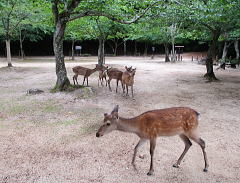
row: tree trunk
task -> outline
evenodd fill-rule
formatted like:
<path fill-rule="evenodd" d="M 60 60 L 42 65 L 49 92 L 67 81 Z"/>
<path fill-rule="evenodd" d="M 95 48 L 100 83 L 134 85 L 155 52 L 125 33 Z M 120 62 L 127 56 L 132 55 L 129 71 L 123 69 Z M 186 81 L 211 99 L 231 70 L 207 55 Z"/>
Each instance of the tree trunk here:
<path fill-rule="evenodd" d="M 207 53 L 206 64 L 207 73 L 203 76 L 210 81 L 214 81 L 218 80 L 215 75 L 213 69 L 213 60 L 216 56 L 216 54 L 217 42 L 220 35 L 220 31 L 217 30 L 213 31 L 212 32 L 212 40 Z"/>
<path fill-rule="evenodd" d="M 101 38 L 99 38 L 99 42 L 98 55 L 98 65 L 101 66 L 105 63 L 105 52 L 104 54 L 105 47 L 104 49 L 105 45 L 105 40 Z"/>
<path fill-rule="evenodd" d="M 12 67 L 13 66 L 11 62 L 11 54 L 10 43 L 10 39 L 6 39 L 5 43 L 6 41 L 6 45 L 7 55 L 8 67 Z"/>
<path fill-rule="evenodd" d="M 66 23 L 61 21 L 62 20 L 58 20 L 56 23 L 56 24 L 53 41 L 54 55 L 55 53 L 56 69 L 57 81 L 55 86 L 55 90 L 56 89 L 61 91 L 67 89 L 70 84 L 70 82 L 67 76 L 67 73 L 64 60 L 63 49 L 63 42 L 64 34 L 66 26 Z"/>
<path fill-rule="evenodd" d="M 228 51 L 229 48 L 233 42 L 232 41 L 228 43 L 226 42 L 228 41 L 225 41 L 223 50 L 222 59 L 223 60 L 225 61 Z"/>
<path fill-rule="evenodd" d="M 175 47 L 175 41 L 173 37 L 172 42 L 172 54 L 171 61 L 174 61 L 172 62 L 176 61 Z"/>
<path fill-rule="evenodd" d="M 19 30 L 19 35 L 20 49 L 21 59 L 24 60 L 24 56 L 23 45 L 23 41 L 22 37 L 21 30 Z"/>
<path fill-rule="evenodd" d="M 137 42 L 135 40 L 134 51 L 134 56 L 138 55 L 137 54 Z"/>
<path fill-rule="evenodd" d="M 148 52 L 147 53 L 148 49 L 148 43 L 145 43 L 144 54 L 145 58 L 147 56 Z"/>
<path fill-rule="evenodd" d="M 225 41 L 222 55 L 222 60 L 225 61 L 227 54 L 228 50 L 228 46 L 226 41 Z"/>
<path fill-rule="evenodd" d="M 72 43 L 72 60 L 75 60 L 74 55 L 74 44 L 75 40 L 73 38 Z"/>
<path fill-rule="evenodd" d="M 124 40 L 124 56 L 128 55 L 127 54 L 126 43 L 128 41 Z"/>
<path fill-rule="evenodd" d="M 236 59 L 239 59 L 240 56 L 239 51 L 239 47 L 238 40 L 235 40 L 234 42 L 234 46 L 236 53 Z"/>
<path fill-rule="evenodd" d="M 166 43 L 164 43 L 165 51 L 165 62 L 170 62 L 169 55 L 169 51 L 168 44 Z"/>
<path fill-rule="evenodd" d="M 118 39 L 117 41 L 115 41 L 114 54 L 115 57 L 117 54 L 118 43 Z"/>

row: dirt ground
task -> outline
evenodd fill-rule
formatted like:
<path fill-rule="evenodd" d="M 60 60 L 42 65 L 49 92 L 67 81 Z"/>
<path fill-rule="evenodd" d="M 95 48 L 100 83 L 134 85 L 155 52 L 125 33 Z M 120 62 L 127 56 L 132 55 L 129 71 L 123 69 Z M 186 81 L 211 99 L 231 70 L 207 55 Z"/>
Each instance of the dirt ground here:
<path fill-rule="evenodd" d="M 142 57 L 106 57 L 106 64 L 123 69 L 125 65 L 137 68 L 135 79 L 135 101 L 128 97 L 123 97 L 121 87 L 119 93 L 111 92 L 105 87 L 98 87 L 97 76 L 95 72 L 89 79 L 89 84 L 93 90 L 79 89 L 69 93 L 51 93 L 50 89 L 54 86 L 56 79 L 54 62 L 52 57 L 32 57 L 25 61 L 13 60 L 14 68 L 6 68 L 6 61 L 0 57 L 0 182 L 18 183 L 22 182 L 53 183 L 86 183 L 90 182 L 117 183 L 154 183 L 158 182 L 167 183 L 179 182 L 190 183 L 206 182 L 210 183 L 214 182 L 235 183 L 239 182 L 240 176 L 240 127 L 239 123 L 240 115 L 240 68 L 214 71 L 220 82 L 207 83 L 203 77 L 206 70 L 204 66 L 191 61 L 190 55 L 184 55 L 184 61 L 173 63 L 164 63 L 162 57 L 157 57 L 153 60 Z M 138 157 L 135 162 L 139 171 L 134 171 L 131 165 L 133 150 L 138 140 L 137 135 L 115 131 L 100 138 L 96 138 L 96 131 L 102 123 L 103 113 L 110 112 L 117 103 L 120 107 L 119 115 L 123 117 L 132 117 L 151 109 L 164 108 L 176 106 L 189 106 L 201 114 L 199 129 L 202 138 L 206 143 L 206 150 L 209 160 L 210 167 L 207 173 L 203 173 L 204 162 L 200 147 L 195 142 L 178 169 L 172 167 L 185 146 L 179 137 L 158 137 L 155 153 L 155 172 L 153 176 L 146 176 L 150 165 L 149 142 L 140 148 L 139 154 L 144 155 L 143 159 Z M 71 68 L 76 65 L 84 65 L 92 69 L 98 58 L 94 57 L 83 57 L 74 62 L 66 60 L 66 65 L 71 83 L 73 74 Z M 27 90 L 31 88 L 38 88 L 44 90 L 44 94 L 34 95 L 26 95 Z M 112 88 L 115 89 L 115 81 L 112 81 Z M 77 79 L 82 83 L 82 76 Z"/>

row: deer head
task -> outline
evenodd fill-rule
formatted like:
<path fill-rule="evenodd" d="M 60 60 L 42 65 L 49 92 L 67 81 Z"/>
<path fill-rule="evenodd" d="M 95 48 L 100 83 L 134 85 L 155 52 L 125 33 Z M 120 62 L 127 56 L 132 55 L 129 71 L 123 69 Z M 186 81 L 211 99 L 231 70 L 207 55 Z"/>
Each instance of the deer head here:
<path fill-rule="evenodd" d="M 96 137 L 100 137 L 111 132 L 112 132 L 112 131 L 117 129 L 117 122 L 119 118 L 118 115 L 118 110 L 119 106 L 117 105 L 116 105 L 112 112 L 111 113 L 111 114 L 104 113 L 106 114 L 104 114 L 104 118 L 103 123 L 104 123 L 99 129 L 96 134 Z"/>
<path fill-rule="evenodd" d="M 125 68 L 127 72 L 131 72 L 132 70 L 132 66 L 128 68 L 126 65 Z"/>

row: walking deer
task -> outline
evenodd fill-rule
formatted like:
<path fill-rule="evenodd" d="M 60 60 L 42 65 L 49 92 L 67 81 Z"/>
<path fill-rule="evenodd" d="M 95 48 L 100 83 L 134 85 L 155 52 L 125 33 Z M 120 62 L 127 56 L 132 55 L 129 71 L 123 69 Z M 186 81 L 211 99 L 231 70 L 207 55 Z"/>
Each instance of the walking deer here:
<path fill-rule="evenodd" d="M 125 67 L 126 71 L 124 73 L 123 71 L 122 77 L 123 93 L 125 93 L 125 86 L 127 91 L 126 94 L 127 97 L 128 93 L 128 86 L 131 86 L 132 98 L 134 98 L 133 91 L 134 77 L 136 72 L 136 68 L 134 69 L 131 68 L 133 67 L 129 67 L 129 69 L 126 65 Z"/>
<path fill-rule="evenodd" d="M 98 70 L 102 69 L 100 68 L 102 67 L 96 64 L 96 67 L 93 69 L 91 69 L 80 66 L 73 67 L 72 69 L 75 74 L 73 77 L 73 81 L 75 86 L 75 80 L 77 85 L 78 85 L 78 81 L 77 80 L 78 75 L 83 75 L 84 77 L 82 86 L 83 84 L 84 86 L 85 80 L 86 78 L 87 80 L 87 87 L 88 85 L 88 77 L 92 74 Z"/>
<path fill-rule="evenodd" d="M 181 138 L 185 145 L 185 148 L 175 164 L 172 166 L 178 168 L 183 158 L 189 149 L 192 144 L 190 139 L 194 141 L 200 145 L 203 153 L 205 165 L 203 171 L 207 172 L 209 166 L 205 149 L 205 142 L 199 137 L 197 128 L 198 126 L 198 119 L 199 113 L 192 109 L 187 107 L 177 107 L 148 111 L 136 117 L 130 118 L 129 119 L 118 116 L 118 104 L 110 114 L 105 113 L 104 116 L 103 124 L 96 133 L 96 137 L 100 137 L 115 130 L 134 133 L 139 136 L 140 139 L 137 145 L 135 146 L 132 160 L 132 164 L 135 170 L 136 169 L 135 162 L 136 155 L 139 147 L 143 144 L 148 140 L 150 141 L 150 150 L 151 160 L 150 167 L 149 171 L 147 175 L 152 175 L 154 171 L 153 160 L 155 147 L 156 145 L 156 140 L 158 136 L 172 136 L 177 135 Z"/>
<path fill-rule="evenodd" d="M 117 92 L 119 80 L 120 81 L 122 85 L 122 76 L 123 72 L 115 68 L 111 68 L 107 70 L 107 74 L 109 78 L 108 81 L 109 90 L 112 91 L 110 84 L 110 83 L 112 79 L 116 79 L 116 94 Z"/>
<path fill-rule="evenodd" d="M 106 66 L 103 66 L 102 69 L 99 70 L 99 74 L 98 85 L 99 87 L 99 83 L 100 81 L 102 86 L 103 86 L 103 82 L 105 78 L 106 85 L 107 87 L 107 79 L 106 75 L 107 75 L 108 66 L 104 67 Z"/>

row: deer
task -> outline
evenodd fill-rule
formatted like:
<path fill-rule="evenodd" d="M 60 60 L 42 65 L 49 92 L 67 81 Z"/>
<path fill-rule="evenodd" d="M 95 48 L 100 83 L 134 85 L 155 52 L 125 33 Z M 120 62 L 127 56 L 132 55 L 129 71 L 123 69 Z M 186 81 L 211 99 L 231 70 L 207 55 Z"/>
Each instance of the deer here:
<path fill-rule="evenodd" d="M 115 68 L 111 68 L 107 70 L 107 74 L 109 78 L 108 81 L 109 90 L 112 91 L 110 84 L 110 83 L 112 79 L 116 79 L 117 83 L 116 81 L 116 94 L 117 92 L 119 80 L 120 81 L 122 85 L 122 76 L 123 72 Z"/>
<path fill-rule="evenodd" d="M 123 131 L 124 132 L 135 133 L 140 139 L 134 149 L 132 160 L 132 167 L 136 170 L 135 160 L 137 152 L 140 146 L 142 146 L 146 141 L 150 140 L 150 153 L 151 157 L 150 168 L 147 175 L 153 175 L 154 171 L 154 166 L 153 162 L 154 152 L 156 145 L 156 141 L 157 137 L 162 136 L 172 136 L 179 135 L 185 146 L 184 150 L 176 162 L 172 167 L 178 168 L 180 165 L 182 160 L 192 144 L 190 139 L 199 144 L 202 150 L 203 155 L 205 164 L 203 171 L 207 172 L 209 166 L 207 156 L 205 150 L 205 144 L 204 140 L 199 137 L 197 126 L 198 128 L 198 118 L 200 114 L 194 110 L 188 107 L 175 107 L 162 109 L 158 109 L 149 111 L 143 113 L 138 116 L 131 118 L 123 118 L 118 115 L 119 106 L 117 104 L 110 114 L 104 113 L 103 125 L 97 130 L 96 137 L 100 137 L 111 132 L 115 130 Z"/>
<path fill-rule="evenodd" d="M 83 75 L 84 77 L 82 86 L 83 85 L 84 87 L 85 79 L 87 80 L 87 87 L 88 85 L 88 77 L 92 74 L 98 70 L 100 70 L 102 66 L 100 66 L 97 64 L 96 63 L 96 67 L 93 69 L 86 68 L 81 66 L 76 66 L 72 68 L 72 69 L 75 74 L 73 77 L 73 81 L 75 86 L 75 80 L 77 85 L 78 85 L 78 83 L 77 79 L 78 75 Z"/>
<path fill-rule="evenodd" d="M 100 81 L 102 86 L 103 86 L 103 82 L 105 78 L 106 85 L 107 87 L 107 75 L 106 77 L 107 73 L 108 68 L 109 69 L 107 65 L 106 67 L 104 66 L 103 65 L 102 69 L 99 70 L 99 74 L 98 85 L 99 87 L 99 83 Z"/>
<path fill-rule="evenodd" d="M 129 67 L 129 69 L 126 65 L 125 67 L 126 71 L 124 73 L 123 71 L 122 77 L 123 93 L 125 93 L 125 86 L 127 91 L 126 94 L 127 97 L 128 93 L 128 86 L 131 86 L 132 98 L 134 98 L 133 91 L 134 77 L 136 72 L 136 68 L 134 69 L 131 68 L 133 67 Z"/>

